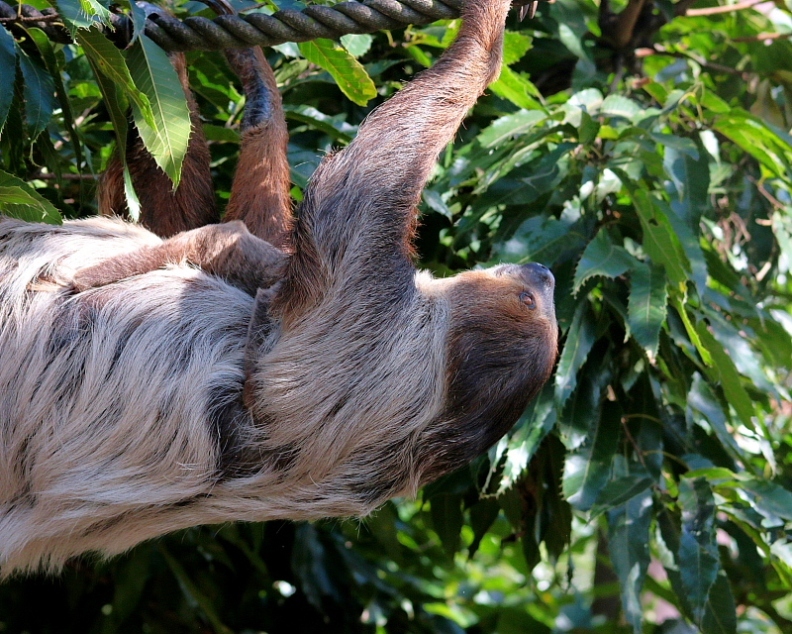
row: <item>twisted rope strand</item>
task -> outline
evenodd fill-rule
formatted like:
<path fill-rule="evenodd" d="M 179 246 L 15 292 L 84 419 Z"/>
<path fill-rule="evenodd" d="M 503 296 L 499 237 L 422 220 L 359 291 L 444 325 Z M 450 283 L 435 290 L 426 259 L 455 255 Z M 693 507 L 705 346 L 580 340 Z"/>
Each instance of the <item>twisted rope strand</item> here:
<path fill-rule="evenodd" d="M 259 12 L 236 15 L 222 15 L 212 19 L 194 16 L 180 20 L 164 11 L 149 13 L 144 32 L 166 51 L 214 50 L 244 48 L 254 45 L 271 46 L 291 41 L 301 42 L 319 38 L 336 39 L 345 34 L 360 34 L 405 27 L 410 24 L 425 25 L 437 20 L 458 17 L 463 0 L 349 0 L 331 7 L 316 5 L 308 6 L 302 11 L 283 9 L 269 15 Z M 68 30 L 61 24 L 54 23 L 59 17 L 54 8 L 40 11 L 29 5 L 12 5 L 0 0 L 0 22 L 8 28 L 19 21 L 40 28 L 54 41 L 64 43 L 72 42 Z M 131 33 L 131 19 L 125 15 L 114 15 L 110 17 L 117 33 Z"/>

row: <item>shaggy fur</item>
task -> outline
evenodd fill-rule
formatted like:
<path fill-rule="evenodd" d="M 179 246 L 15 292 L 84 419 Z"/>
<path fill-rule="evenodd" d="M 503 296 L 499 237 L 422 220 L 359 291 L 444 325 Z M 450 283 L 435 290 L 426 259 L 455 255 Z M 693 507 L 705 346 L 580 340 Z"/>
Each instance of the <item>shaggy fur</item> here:
<path fill-rule="evenodd" d="M 324 160 L 313 178 L 288 243 L 293 255 L 268 259 L 275 248 L 234 226 L 214 234 L 216 227 L 164 242 L 146 229 L 106 219 L 70 222 L 59 228 L 0 220 L 0 560 L 3 575 L 18 569 L 58 569 L 67 558 L 88 551 L 116 554 L 143 540 L 188 526 L 229 521 L 364 515 L 393 495 L 414 493 L 417 487 L 473 459 L 504 434 L 548 378 L 557 354 L 552 275 L 541 265 L 503 266 L 440 280 L 415 270 L 410 259 L 416 206 L 433 162 L 479 94 L 498 73 L 508 0 L 469 0 L 459 37 L 436 66 L 416 79 L 370 116 L 349 148 Z M 235 235 L 244 236 L 226 243 L 219 259 L 206 235 Z M 253 297 L 241 288 L 251 276 L 259 286 L 279 280 Z M 85 280 L 104 267 L 112 274 Z M 213 276 L 190 263 L 212 268 Z"/>

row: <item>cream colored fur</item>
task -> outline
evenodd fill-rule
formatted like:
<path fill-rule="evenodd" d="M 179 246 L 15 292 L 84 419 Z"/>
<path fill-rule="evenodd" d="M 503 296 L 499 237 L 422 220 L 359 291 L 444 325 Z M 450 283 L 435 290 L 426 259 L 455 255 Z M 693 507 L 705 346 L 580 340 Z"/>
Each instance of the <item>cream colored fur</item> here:
<path fill-rule="evenodd" d="M 253 298 L 221 281 L 187 266 L 176 266 L 73 296 L 62 289 L 34 290 L 41 275 L 64 277 L 71 270 L 144 245 L 156 244 L 159 239 L 139 227 L 105 219 L 70 222 L 59 228 L 5 219 L 0 222 L 0 558 L 4 575 L 18 568 L 56 570 L 69 557 L 92 549 L 107 555 L 124 551 L 142 540 L 187 526 L 238 520 L 364 515 L 383 500 L 358 502 L 348 487 L 366 484 L 365 450 L 403 441 L 421 427 L 394 425 L 394 421 L 432 419 L 441 405 L 444 359 L 429 359 L 437 372 L 426 374 L 427 354 L 442 349 L 443 327 L 408 328 L 385 349 L 375 350 L 357 333 L 374 319 L 362 304 L 352 311 L 342 311 L 343 298 L 329 294 L 320 310 L 262 360 L 258 376 L 260 412 L 281 421 L 268 435 L 249 421 L 241 430 L 262 454 L 287 443 L 300 447 L 300 454 L 287 480 L 272 468 L 226 480 L 218 474 L 218 444 L 208 414 L 218 404 L 210 399 L 214 392 L 237 398 L 243 384 L 242 359 Z M 334 414 L 329 414 L 341 381 L 366 394 L 366 407 L 353 397 Z M 384 357 L 379 372 L 356 372 L 343 361 L 371 353 Z M 404 389 L 396 395 L 387 389 L 395 380 Z"/>

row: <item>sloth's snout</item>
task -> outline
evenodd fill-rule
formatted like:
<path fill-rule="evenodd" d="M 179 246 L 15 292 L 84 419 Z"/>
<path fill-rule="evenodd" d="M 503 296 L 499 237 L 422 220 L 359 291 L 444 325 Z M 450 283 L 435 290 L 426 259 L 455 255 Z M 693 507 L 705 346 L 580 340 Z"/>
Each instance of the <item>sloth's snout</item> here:
<path fill-rule="evenodd" d="M 520 267 L 521 274 L 527 283 L 539 290 L 543 290 L 549 292 L 553 291 L 555 284 L 555 280 L 551 271 L 544 265 L 537 263 L 528 263 Z"/>

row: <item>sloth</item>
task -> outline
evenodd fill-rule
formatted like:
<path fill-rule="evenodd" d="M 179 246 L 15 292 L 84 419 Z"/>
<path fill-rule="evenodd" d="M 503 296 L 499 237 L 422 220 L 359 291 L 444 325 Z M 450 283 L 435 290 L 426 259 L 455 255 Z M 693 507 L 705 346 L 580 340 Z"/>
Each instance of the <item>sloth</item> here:
<path fill-rule="evenodd" d="M 6 219 L 0 220 L 0 562 L 2 576 L 20 570 L 58 570 L 68 558 L 92 551 L 109 557 L 145 540 L 193 525 L 239 521 L 364 516 L 391 497 L 414 494 L 419 487 L 473 460 L 506 433 L 552 373 L 557 347 L 553 276 L 542 264 L 503 265 L 438 280 L 413 266 L 416 207 L 437 155 L 453 138 L 464 116 L 500 70 L 504 24 L 511 0 L 468 0 L 457 40 L 436 63 L 369 115 L 350 146 L 325 158 L 312 176 L 295 219 L 290 211 L 285 122 L 274 78 L 259 49 L 228 54 L 248 96 L 240 162 L 225 222 L 219 225 L 204 183 L 208 158 L 199 135 L 193 137 L 181 195 L 157 188 L 145 159 L 132 164 L 133 177 L 151 185 L 143 216 L 150 229 L 114 218 L 96 218 L 49 226 Z M 111 166 L 99 199 L 119 206 L 119 171 Z"/>

